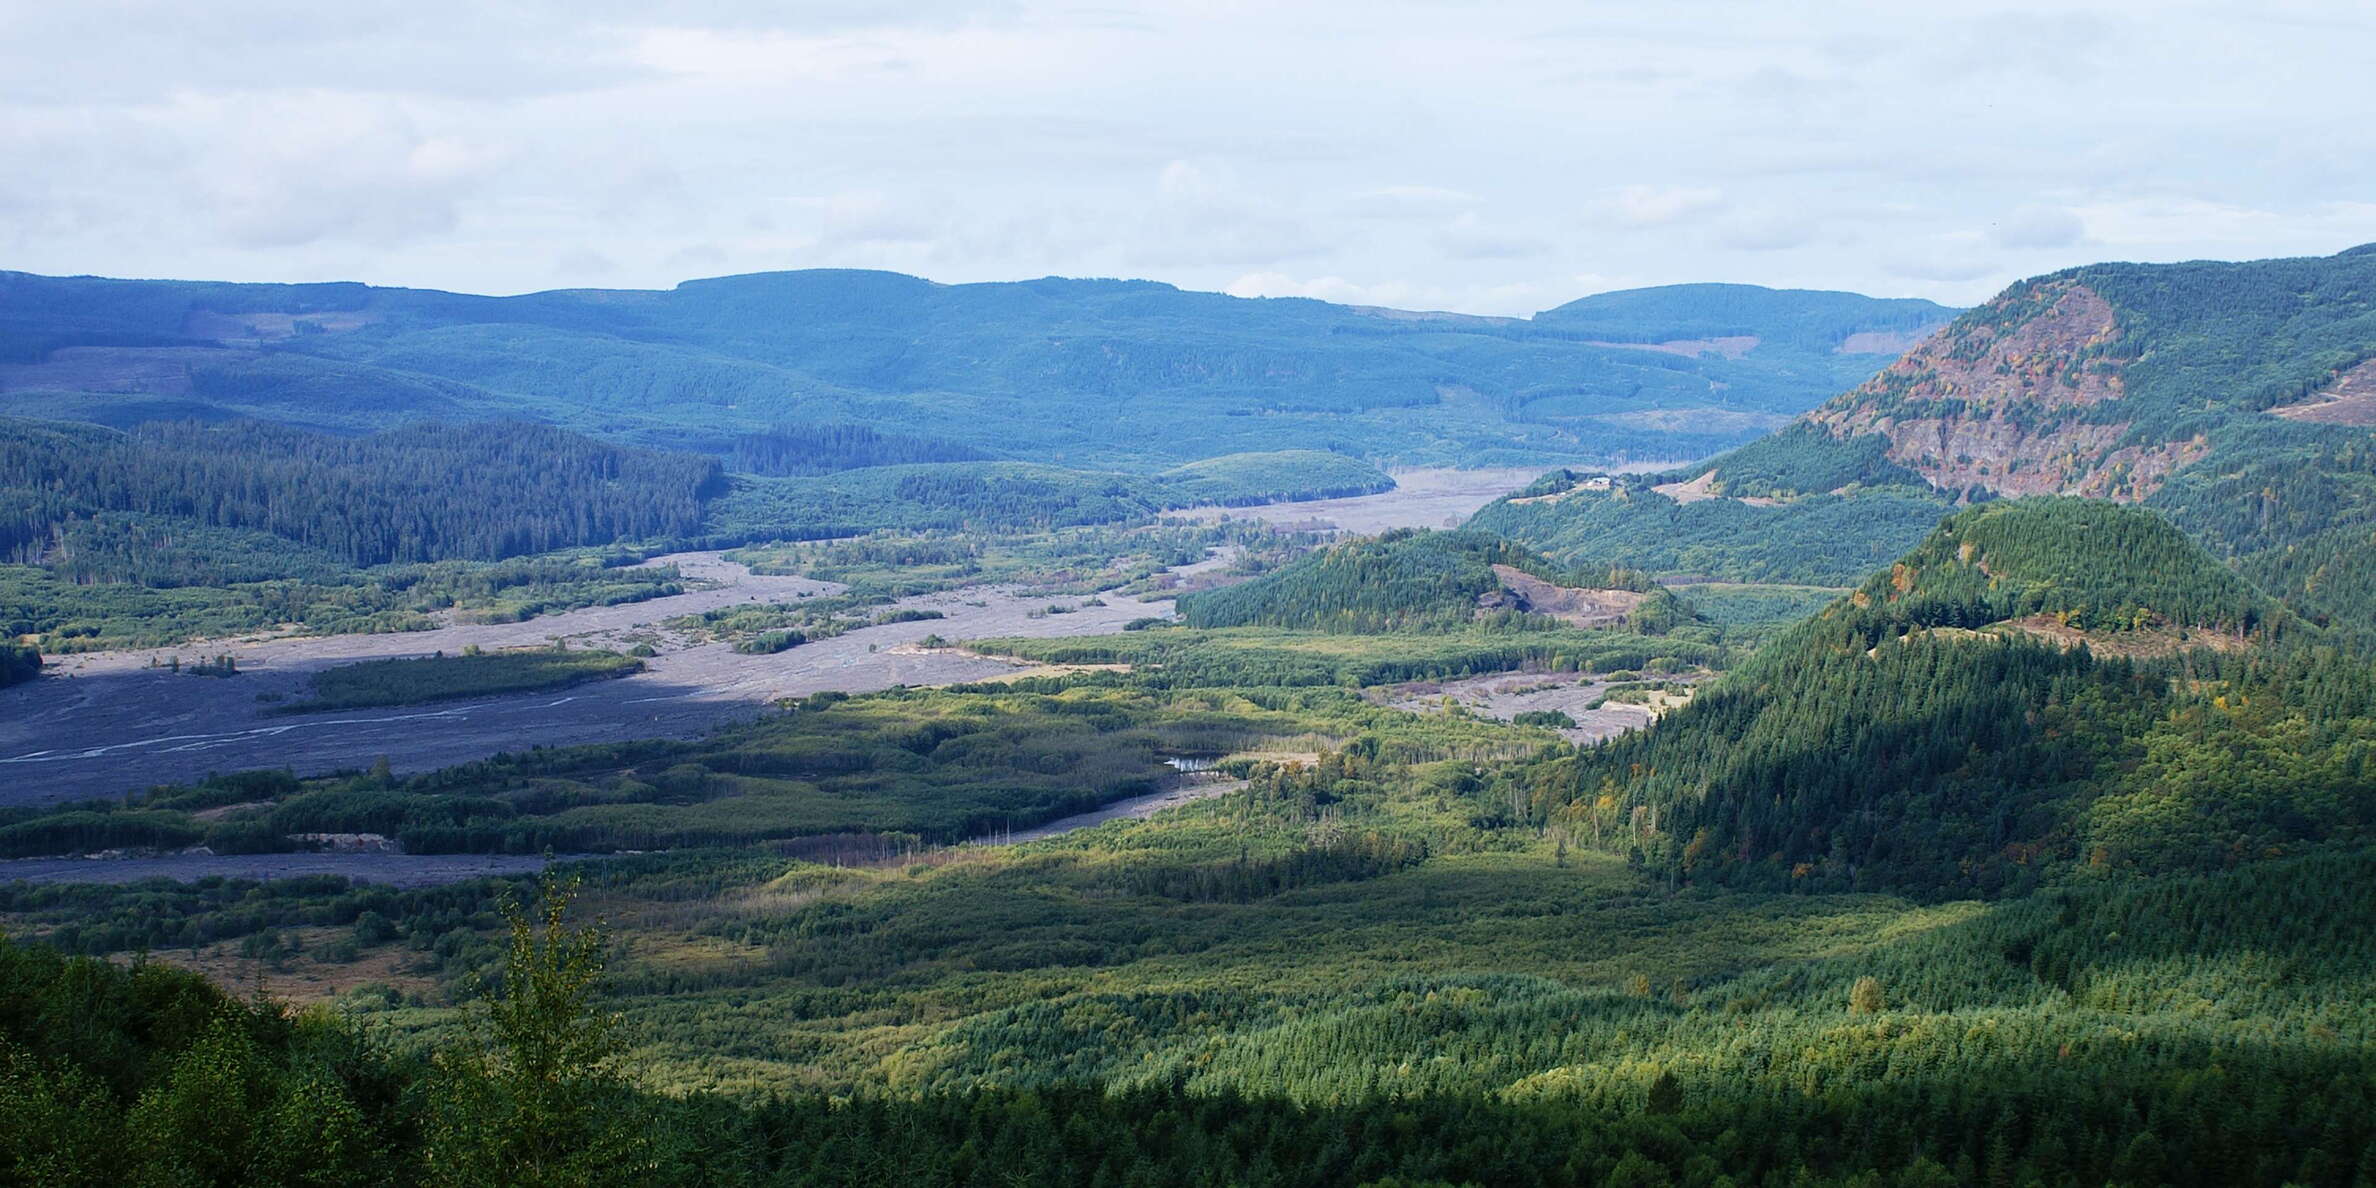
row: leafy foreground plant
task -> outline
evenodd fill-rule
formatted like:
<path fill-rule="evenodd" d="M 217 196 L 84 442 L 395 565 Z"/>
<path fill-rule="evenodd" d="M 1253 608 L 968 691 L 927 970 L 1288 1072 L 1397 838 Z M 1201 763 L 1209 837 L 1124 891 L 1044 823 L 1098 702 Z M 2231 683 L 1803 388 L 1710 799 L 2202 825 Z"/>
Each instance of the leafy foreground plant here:
<path fill-rule="evenodd" d="M 601 924 L 573 928 L 566 918 L 578 884 L 547 875 L 530 905 L 506 895 L 502 907 L 509 926 L 509 947 L 500 992 L 483 1000 L 486 1008 L 473 1021 L 470 1043 L 438 1052 L 430 1082 L 432 1103 L 426 1169 L 433 1184 L 575 1185 L 637 1181 L 657 1169 L 648 1137 L 635 1127 L 626 1081 L 615 1066 L 621 1018 L 595 1001 L 609 939 Z"/>
<path fill-rule="evenodd" d="M 512 939 L 501 983 L 475 1020 L 471 1041 L 421 1059 L 389 1052 L 348 1021 L 317 1008 L 294 1013 L 262 997 L 239 1002 L 195 974 L 140 960 L 127 968 L 0 940 L 0 1183 L 56 1185 L 584 1185 L 648 1183 L 657 1167 L 650 1140 L 632 1123 L 635 1098 L 616 1066 L 617 1018 L 600 1010 L 595 996 L 608 940 L 601 927 L 572 927 L 565 921 L 576 885 L 547 878 L 533 903 L 504 902 Z"/>

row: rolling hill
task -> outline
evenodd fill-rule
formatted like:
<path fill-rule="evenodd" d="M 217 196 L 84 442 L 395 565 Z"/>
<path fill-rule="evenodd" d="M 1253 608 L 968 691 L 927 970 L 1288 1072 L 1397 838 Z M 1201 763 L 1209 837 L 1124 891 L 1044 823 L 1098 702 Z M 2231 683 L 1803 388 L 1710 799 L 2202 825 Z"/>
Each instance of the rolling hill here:
<path fill-rule="evenodd" d="M 1904 337 L 1944 323 L 1955 311 L 1923 302 L 1718 285 L 1605 294 L 1527 319 L 1479 318 L 1339 306 L 1303 299 L 1245 300 L 1142 281 L 1048 280 L 947 286 L 891 273 L 816 270 L 694 280 L 667 291 L 561 291 L 502 298 L 346 284 L 252 285 L 0 275 L 0 412 L 126 426 L 149 420 L 248 417 L 351 431 L 433 420 L 529 418 L 632 444 L 729 455 L 737 438 L 782 426 L 864 425 L 1015 460 L 1143 470 L 1254 450 L 1327 449 L 1397 461 L 1475 464 L 1694 457 L 1749 439 L 1872 372 Z"/>
<path fill-rule="evenodd" d="M 1404 529 L 1332 545 L 1251 582 L 1182 596 L 1180 615 L 1192 627 L 1268 626 L 1352 633 L 1464 627 L 1481 621 L 1516 626 L 1631 627 L 1659 631 L 1687 615 L 1673 596 L 1640 574 L 1621 570 L 1571 571 L 1529 550 L 1477 532 Z"/>
<path fill-rule="evenodd" d="M 1954 515 L 1914 550 L 1648 730 L 1584 753 L 1569 827 L 1598 836 L 1631 830 L 1638 852 L 1677 875 L 1775 887 L 1884 889 L 1940 895 L 2014 893 L 2078 870 L 2133 867 L 2162 872 L 2213 867 L 2367 835 L 2376 813 L 2364 772 L 2376 733 L 2376 686 L 2364 669 L 2148 509 L 2071 497 L 1988 503 Z"/>

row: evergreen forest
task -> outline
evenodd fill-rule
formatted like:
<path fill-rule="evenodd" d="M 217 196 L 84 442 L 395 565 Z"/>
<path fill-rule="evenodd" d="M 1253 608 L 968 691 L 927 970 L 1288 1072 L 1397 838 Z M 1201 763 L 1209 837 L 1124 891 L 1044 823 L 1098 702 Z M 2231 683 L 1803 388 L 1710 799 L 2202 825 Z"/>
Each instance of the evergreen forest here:
<path fill-rule="evenodd" d="M 1625 1186 L 1629 1188 L 2376 1185 L 2376 453 L 2353 376 L 2376 356 L 2376 253 L 2293 260 L 2081 267 L 2023 282 L 1973 311 L 1839 293 L 1702 284 L 1600 294 L 1526 318 L 1477 318 L 1200 294 L 1135 280 L 942 285 L 889 273 L 820 271 L 497 298 L 341 284 L 272 286 L 0 276 L 0 739 L 0 1184 Z"/>

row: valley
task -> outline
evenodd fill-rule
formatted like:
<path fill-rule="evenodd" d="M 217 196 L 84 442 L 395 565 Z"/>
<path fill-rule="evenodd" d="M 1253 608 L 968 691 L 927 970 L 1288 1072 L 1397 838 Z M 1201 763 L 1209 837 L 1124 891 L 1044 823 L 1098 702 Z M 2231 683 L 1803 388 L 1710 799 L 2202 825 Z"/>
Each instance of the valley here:
<path fill-rule="evenodd" d="M 750 604 L 787 603 L 844 592 L 840 583 L 759 574 L 713 550 L 661 555 L 643 564 L 674 567 L 695 589 L 637 602 L 564 611 L 514 623 L 453 624 L 423 631 L 191 641 L 177 646 L 59 656 L 42 680 L 0 690 L 0 772 L 22 773 L 0 788 L 0 805 L 55 803 L 198 779 L 212 772 L 285 767 L 303 775 L 365 768 L 384 755 L 398 772 L 430 770 L 502 752 L 627 738 L 687 738 L 789 699 L 821 692 L 866 693 L 897 686 L 929 687 L 998 678 L 1023 670 L 1012 661 L 917 645 L 926 638 L 1055 637 L 1108 634 L 1137 619 L 1170 617 L 1172 603 L 1110 592 L 1093 599 L 999 586 L 972 586 L 893 600 L 882 612 L 929 612 L 943 617 L 874 625 L 770 655 L 745 654 L 722 642 L 694 642 L 668 621 Z M 313 673 L 362 660 L 556 645 L 582 649 L 653 648 L 642 672 L 561 691 L 320 714 L 273 713 L 302 698 Z M 1525 482 L 1523 471 L 1405 471 L 1395 491 L 1348 499 L 1199 510 L 1196 517 L 1230 516 L 1296 524 L 1324 515 L 1341 518 L 1349 532 L 1431 524 L 1476 508 Z M 206 678 L 167 669 L 166 661 L 231 656 L 238 675 Z M 1171 571 L 1191 578 L 1222 563 L 1218 557 Z"/>
<path fill-rule="evenodd" d="M 0 1188 L 2376 1188 L 2376 241 L 2376 4 L 1327 4 L 260 5 L 114 1 L 0 8 Z"/>
<path fill-rule="evenodd" d="M 946 618 L 874 626 L 772 655 L 740 654 L 724 643 L 689 643 L 663 626 L 668 619 L 734 605 L 833 594 L 840 586 L 797 578 L 759 577 L 711 552 L 664 557 L 710 588 L 620 606 L 574 610 L 515 624 L 461 625 L 420 632 L 198 642 L 183 647 L 69 656 L 45 680 L 0 691 L 0 771 L 26 773 L 0 793 L 0 803 L 35 803 L 108 795 L 154 784 L 194 780 L 210 772 L 284 766 L 305 775 L 367 767 L 383 755 L 404 772 L 447 766 L 504 751 L 636 737 L 689 737 L 782 700 L 825 691 L 864 693 L 899 685 L 928 686 L 991 678 L 1017 670 L 1013 663 L 914 646 L 930 635 L 1067 635 L 1112 632 L 1135 618 L 1168 615 L 1170 606 L 1119 594 L 1064 615 L 1045 614 L 1048 605 L 1080 603 L 996 586 L 899 599 L 892 610 L 937 611 Z M 547 645 L 557 640 L 582 648 L 627 648 L 644 641 L 658 651 L 637 674 L 562 691 L 361 711 L 276 716 L 260 693 L 298 699 L 312 672 L 365 659 Z M 159 668 L 167 656 L 233 656 L 239 675 L 210 679 Z"/>
<path fill-rule="evenodd" d="M 906 380 L 861 367 L 835 400 L 913 400 L 942 410 L 934 434 L 690 418 L 681 437 L 633 418 L 335 435 L 285 427 L 17 425 L 0 446 L 40 480 L 14 488 L 5 590 L 24 592 L 0 724 L 0 1009 L 27 1002 L 140 1038 L 203 1016 L 207 1033 L 76 1050 L 0 1011 L 0 1106 L 153 1135 L 160 1101 L 224 1067 L 269 1111 L 332 1109 L 421 1160 L 455 1134 L 548 1134 L 544 1122 L 421 1129 L 524 1065 L 483 1030 L 536 1004 L 583 1059 L 560 1073 L 582 1141 L 610 1143 L 681 1181 L 982 1183 L 1028 1167 L 1045 1183 L 2348 1184 L 2375 1148 L 2376 707 L 2365 428 L 2324 410 L 2358 398 L 2355 352 L 2231 334 L 2226 307 L 2184 294 L 2204 266 L 2114 266 L 2021 286 L 1931 335 L 1924 308 L 1732 286 L 1621 294 L 1461 332 L 1541 336 L 1673 367 L 1646 406 L 1539 374 L 1540 400 L 1459 383 L 1388 417 L 1339 372 L 1273 379 L 1308 403 L 1191 448 L 1036 422 L 1013 459 L 949 410 L 1008 396 L 901 388 L 948 357 L 914 345 Z M 1775 409 L 1671 407 L 1721 366 L 1837 361 L 1851 338 L 1910 350 L 1768 436 L 1695 461 L 1629 436 L 1558 468 L 1440 465 L 1527 454 L 1446 430 L 1453 402 L 1538 447 L 1583 425 L 1771 425 Z M 213 361 L 379 385 L 414 364 L 502 405 L 535 380 L 528 351 L 422 297 L 365 291 L 296 351 Z M 2230 293 L 2327 295 L 2274 323 L 2357 344 L 2359 256 L 2220 271 Z M 688 300 L 769 303 L 858 281 L 797 275 L 611 301 L 650 313 Z M 574 296 L 473 308 L 532 320 L 542 351 L 619 315 Z M 150 382 L 166 372 L 54 354 L 15 380 Z M 1203 348 L 1185 375 L 1211 422 L 1251 421 Z M 1290 445 L 1336 416 L 1397 444 L 1363 456 Z M 2259 386 L 2206 409 L 2168 366 L 2224 377 Z M 722 307 L 637 331 L 685 344 L 735 315 Z M 948 294 L 874 278 L 918 310 L 1015 293 Z M 47 409 L 128 408 L 121 392 L 49 393 Z M 121 1100 L 72 1088 L 88 1067 L 142 1086 Z M 198 374 L 176 400 L 257 394 Z M 547 466 L 569 471 L 534 501 L 509 497 Z M 119 1059 L 157 1043 L 166 1072 Z M 0 1127 L 0 1170 L 27 1141 Z"/>

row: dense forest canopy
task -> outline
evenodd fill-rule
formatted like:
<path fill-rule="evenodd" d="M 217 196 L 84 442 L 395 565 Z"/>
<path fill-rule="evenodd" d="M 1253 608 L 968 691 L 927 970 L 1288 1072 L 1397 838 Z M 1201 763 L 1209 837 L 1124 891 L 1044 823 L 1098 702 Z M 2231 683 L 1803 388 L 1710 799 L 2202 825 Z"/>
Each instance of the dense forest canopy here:
<path fill-rule="evenodd" d="M 2363 1047 L 2326 1037 L 2363 1034 L 2367 1009 L 2347 988 L 2369 977 L 2373 864 L 2366 853 L 2270 864 L 2254 873 L 2044 896 L 1977 912 L 1935 913 L 1853 950 L 1668 987 L 1575 989 L 1541 977 L 1427 974 L 1314 992 L 1275 1014 L 1246 991 L 1155 987 L 1018 1004 L 951 1036 L 958 1068 L 997 1052 L 968 1083 L 849 1095 L 669 1093 L 636 1086 L 620 1055 L 648 1035 L 605 1014 L 601 936 L 554 902 L 366 889 L 355 929 L 382 931 L 410 897 L 454 917 L 482 916 L 500 941 L 478 1032 L 447 1038 L 433 1055 L 386 1048 L 331 1011 L 288 1014 L 156 963 L 115 965 L 0 940 L 0 1172 L 45 1183 L 395 1184 L 470 1182 L 613 1184 L 1495 1183 L 2109 1183 L 2350 1185 L 2369 1159 L 2372 1071 Z M 931 916 L 932 937 L 883 921 L 903 945 L 966 945 L 993 929 L 947 930 L 948 894 L 908 908 Z M 1679 905 L 1739 944 L 1740 904 Z M 769 1007 L 832 1010 L 846 995 L 820 984 Z M 1221 904 L 1243 927 L 1278 928 L 1277 906 Z M 1641 927 L 1639 908 L 1603 906 L 1594 924 Z M 1207 1043 L 1222 1019 L 1245 1019 L 1241 1043 Z M 1501 871 L 1569 905 L 1537 871 Z M 2290 964 L 2283 979 L 2251 972 L 2270 958 Z M 2153 1009 L 2176 998 L 2204 1003 L 2196 1013 Z M 722 872 L 682 867 L 673 886 Z M 1388 887 L 1393 910 L 1426 912 Z M 1010 893 L 969 885 L 974 904 Z"/>
<path fill-rule="evenodd" d="M 1684 614 L 1666 593 L 1641 573 L 1605 567 L 1586 572 L 1559 566 L 1528 549 L 1479 532 L 1406 529 L 1329 546 L 1254 581 L 1180 598 L 1181 617 L 1192 627 L 1270 626 L 1354 633 L 1464 627 L 1481 621 L 1510 628 L 1546 628 L 1560 625 L 1548 608 L 1536 606 L 1508 590 L 1500 565 L 1555 587 L 1609 592 L 1609 616 L 1651 631 L 1669 626 Z"/>
<path fill-rule="evenodd" d="M 2367 764 L 2376 754 L 2376 688 L 2363 664 L 2310 631 L 2283 632 L 2283 612 L 2151 512 L 2092 500 L 2047 499 L 1983 505 L 1948 520 L 1919 548 L 1842 601 L 1777 640 L 1655 728 L 1587 751 L 1577 768 L 1575 799 L 1558 813 L 1599 835 L 1615 830 L 1654 863 L 1683 874 L 1775 885 L 1885 887 L 1925 894 L 1996 893 L 2033 886 L 2075 866 L 2213 867 L 2320 841 L 2361 837 L 2376 820 Z"/>
<path fill-rule="evenodd" d="M 816 475 L 869 467 L 918 463 L 980 461 L 989 456 L 972 447 L 910 435 L 882 432 L 864 424 L 830 424 L 822 425 L 781 425 L 759 432 L 737 436 L 727 445 L 726 465 L 736 472 L 776 477 Z"/>
<path fill-rule="evenodd" d="M 2105 502 L 2064 496 L 1982 504 L 1946 519 L 1927 540 L 1857 592 L 1860 606 L 1880 605 L 1915 625 L 1976 627 L 2042 613 L 2079 628 L 2116 631 L 2165 626 L 2251 635 L 2273 625 L 2279 611 L 2270 599 L 2213 558 L 2157 513 Z"/>
<path fill-rule="evenodd" d="M 787 476 L 725 475 L 715 460 L 615 446 L 547 426 L 509 424 L 425 425 L 355 437 L 248 421 L 151 423 L 121 432 L 82 424 L 0 419 L 0 622 L 55 648 L 83 650 L 291 625 L 314 631 L 403 630 L 446 608 L 519 616 L 679 591 L 673 576 L 624 564 L 666 549 L 847 537 L 881 531 L 1003 533 L 1143 522 L 1165 511 L 1201 504 L 1353 494 L 1390 489 L 1394 480 L 1363 460 L 1313 451 L 1226 455 L 1152 477 L 1003 461 L 883 462 L 895 456 L 967 456 L 971 451 L 858 427 L 784 428 L 744 440 L 745 463 Z"/>
<path fill-rule="evenodd" d="M 276 535 L 358 566 L 457 559 L 491 560 L 576 546 L 687 536 L 700 530 L 705 503 L 725 487 L 719 466 L 711 460 L 610 446 L 550 427 L 523 424 L 423 425 L 355 439 L 253 422 L 220 425 L 154 424 L 124 433 L 0 421 L 0 474 L 8 475 L 0 553 L 17 562 L 40 561 L 71 522 L 110 512 L 127 512 Z"/>

